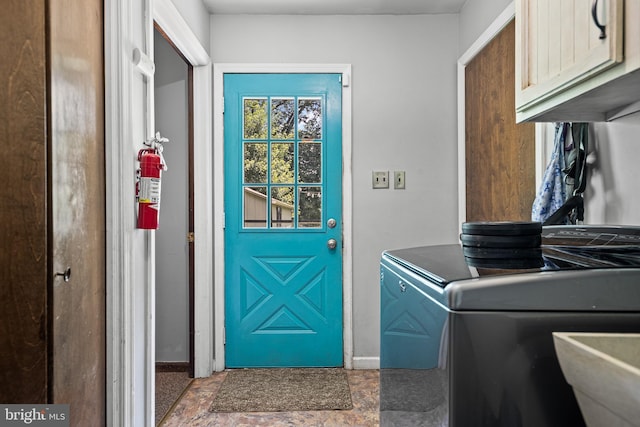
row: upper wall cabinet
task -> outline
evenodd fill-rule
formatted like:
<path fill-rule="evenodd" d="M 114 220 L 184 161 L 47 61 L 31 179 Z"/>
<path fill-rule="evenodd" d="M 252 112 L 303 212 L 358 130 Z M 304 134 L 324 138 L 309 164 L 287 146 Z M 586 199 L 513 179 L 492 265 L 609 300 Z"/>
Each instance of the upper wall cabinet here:
<path fill-rule="evenodd" d="M 516 121 L 605 121 L 618 114 L 628 106 L 640 101 L 640 0 L 516 0 Z"/>

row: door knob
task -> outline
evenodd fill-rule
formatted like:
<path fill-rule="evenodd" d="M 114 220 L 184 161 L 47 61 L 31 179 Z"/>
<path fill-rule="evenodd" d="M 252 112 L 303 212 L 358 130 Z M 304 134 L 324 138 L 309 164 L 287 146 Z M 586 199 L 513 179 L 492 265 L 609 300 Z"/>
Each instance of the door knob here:
<path fill-rule="evenodd" d="M 328 248 L 333 250 L 334 249 L 337 247 L 337 243 L 336 239 L 329 239 L 327 243 L 327 246 Z"/>
<path fill-rule="evenodd" d="M 56 278 L 58 276 L 64 277 L 63 278 L 64 282 L 68 282 L 70 281 L 71 273 L 71 269 L 69 266 L 65 271 L 61 273 L 59 272 L 55 273 Z"/>

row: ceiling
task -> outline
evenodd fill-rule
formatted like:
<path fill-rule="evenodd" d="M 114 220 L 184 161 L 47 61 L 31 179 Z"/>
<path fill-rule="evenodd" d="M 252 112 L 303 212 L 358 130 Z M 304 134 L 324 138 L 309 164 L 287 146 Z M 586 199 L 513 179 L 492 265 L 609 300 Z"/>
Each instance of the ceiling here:
<path fill-rule="evenodd" d="M 328 15 L 373 14 L 383 14 L 402 15 L 425 14 L 458 13 L 467 0 L 202 0 L 211 14 L 274 14 Z"/>

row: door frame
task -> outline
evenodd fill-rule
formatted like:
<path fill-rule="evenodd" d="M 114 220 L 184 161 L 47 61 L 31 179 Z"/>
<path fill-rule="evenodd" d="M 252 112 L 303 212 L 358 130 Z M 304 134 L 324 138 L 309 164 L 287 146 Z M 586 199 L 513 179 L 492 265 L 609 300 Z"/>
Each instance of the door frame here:
<path fill-rule="evenodd" d="M 216 63 L 213 67 L 213 102 L 214 122 L 213 145 L 214 203 L 214 317 L 213 324 L 215 336 L 214 343 L 214 369 L 219 372 L 225 369 L 224 329 L 225 321 L 225 291 L 224 230 L 225 221 L 224 202 L 224 118 L 223 114 L 224 98 L 224 73 L 333 73 L 342 75 L 342 153 L 343 251 L 343 351 L 344 368 L 349 369 L 353 367 L 352 268 L 352 164 L 351 109 L 352 100 L 351 93 L 351 64 L 250 64 Z"/>
<path fill-rule="evenodd" d="M 212 168 L 212 129 L 211 125 L 212 99 L 211 61 L 203 46 L 170 0 L 153 0 L 153 19 L 169 38 L 193 69 L 193 134 L 194 224 L 195 247 L 193 260 L 194 266 L 194 349 L 193 353 L 195 377 L 208 377 L 213 370 L 212 340 L 213 296 L 210 285 L 213 279 L 213 272 L 211 263 L 213 223 L 212 216 L 213 197 L 211 172 Z"/>
<path fill-rule="evenodd" d="M 134 225 L 135 201 L 133 197 L 134 175 L 130 168 L 137 150 L 142 145 L 141 130 L 150 137 L 154 132 L 141 124 L 146 116 L 153 113 L 153 99 L 142 91 L 138 72 L 144 73 L 145 86 L 152 84 L 153 73 L 147 74 L 131 62 L 136 47 L 153 58 L 153 20 L 157 22 L 193 67 L 194 93 L 194 123 L 195 235 L 200 237 L 195 249 L 195 366 L 195 377 L 209 377 L 213 367 L 212 294 L 211 286 L 213 274 L 211 263 L 213 223 L 212 212 L 212 98 L 211 62 L 207 52 L 171 0 L 145 0 L 138 6 L 127 0 L 105 0 L 105 132 L 107 251 L 107 425 L 129 426 L 153 421 L 155 409 L 155 306 L 154 302 L 155 238 L 153 232 L 146 232 L 143 238 Z M 142 251 L 144 259 L 136 258 Z"/>
<path fill-rule="evenodd" d="M 185 160 L 187 165 L 186 175 L 183 179 L 187 187 L 187 202 L 186 206 L 187 228 L 183 237 L 187 242 L 186 260 L 187 282 L 187 300 L 188 306 L 186 314 L 188 329 L 187 356 L 187 371 L 190 377 L 194 377 L 194 302 L 194 285 L 195 281 L 194 268 L 195 247 L 193 239 L 186 237 L 194 235 L 194 201 L 195 197 L 194 186 L 194 122 L 193 118 L 194 102 L 193 65 L 184 56 L 158 22 L 154 20 L 154 56 L 156 51 L 155 40 L 157 35 L 169 45 L 173 53 L 186 68 L 186 86 L 185 97 L 187 101 L 186 118 L 187 116 L 186 127 L 187 139 Z M 154 115 L 157 110 L 156 92 L 154 87 Z M 156 314 L 159 309 L 156 305 Z M 156 367 L 158 362 L 156 359 Z"/>
<path fill-rule="evenodd" d="M 466 159 L 465 136 L 466 131 L 465 124 L 465 90 L 466 66 L 501 32 L 515 17 L 515 3 L 511 2 L 503 11 L 466 51 L 458 60 L 457 67 L 457 100 L 458 110 L 457 117 L 458 139 L 458 215 L 460 227 L 466 220 Z M 544 169 L 546 155 L 545 146 L 545 138 L 546 134 L 543 130 L 544 123 L 535 123 L 535 133 L 536 189 L 539 187 Z"/>

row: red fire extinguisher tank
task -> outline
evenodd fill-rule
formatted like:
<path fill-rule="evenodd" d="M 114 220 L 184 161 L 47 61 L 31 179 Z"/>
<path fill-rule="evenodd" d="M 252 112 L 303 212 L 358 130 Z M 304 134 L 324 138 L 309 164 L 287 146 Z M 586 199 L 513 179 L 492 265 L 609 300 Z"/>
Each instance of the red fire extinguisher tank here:
<path fill-rule="evenodd" d="M 159 225 L 159 217 L 161 186 L 161 174 L 165 166 L 162 161 L 161 156 L 155 148 L 149 149 L 141 149 L 138 154 L 138 159 L 140 163 L 140 177 L 138 185 L 138 216 L 137 227 L 141 229 L 157 229 Z"/>

